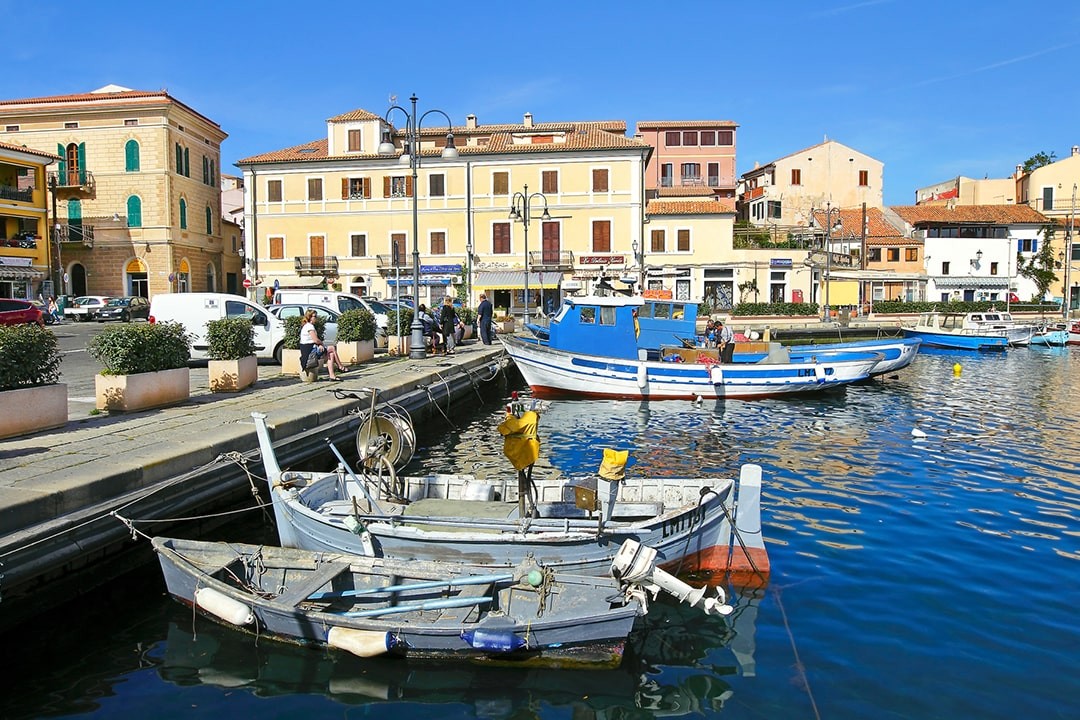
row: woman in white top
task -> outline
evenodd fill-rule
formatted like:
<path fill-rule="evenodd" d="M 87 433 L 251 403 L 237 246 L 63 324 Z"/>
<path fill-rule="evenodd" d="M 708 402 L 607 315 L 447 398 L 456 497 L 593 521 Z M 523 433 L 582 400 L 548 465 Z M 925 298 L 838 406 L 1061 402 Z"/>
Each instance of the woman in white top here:
<path fill-rule="evenodd" d="M 344 371 L 333 346 L 327 346 L 319 338 L 314 323 L 316 312 L 310 309 L 304 314 L 304 323 L 299 333 L 300 356 L 301 369 L 306 368 L 308 359 L 317 345 L 325 349 L 327 356 L 327 365 L 330 381 L 339 381 L 335 374 L 335 368 L 340 367 Z"/>

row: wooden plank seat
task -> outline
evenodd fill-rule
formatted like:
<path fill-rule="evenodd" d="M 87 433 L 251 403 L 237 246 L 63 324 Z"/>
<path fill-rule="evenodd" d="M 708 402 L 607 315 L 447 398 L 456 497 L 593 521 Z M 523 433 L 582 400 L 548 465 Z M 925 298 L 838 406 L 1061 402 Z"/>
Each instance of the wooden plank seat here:
<path fill-rule="evenodd" d="M 287 605 L 295 606 L 306 600 L 311 595 L 317 592 L 330 583 L 339 575 L 349 569 L 350 565 L 346 562 L 329 562 L 322 565 L 310 575 L 292 584 L 276 600 Z"/>

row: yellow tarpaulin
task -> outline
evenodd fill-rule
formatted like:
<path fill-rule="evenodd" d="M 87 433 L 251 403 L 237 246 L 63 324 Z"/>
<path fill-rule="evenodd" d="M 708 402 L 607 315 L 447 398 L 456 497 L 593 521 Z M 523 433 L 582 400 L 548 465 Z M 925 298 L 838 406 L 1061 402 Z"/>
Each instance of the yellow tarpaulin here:
<path fill-rule="evenodd" d="M 512 414 L 508 414 L 506 418 L 498 427 L 500 434 L 504 436 L 504 454 L 511 462 L 516 470 L 523 470 L 536 462 L 539 457 L 540 445 L 538 434 L 538 414 L 534 411 L 525 411 L 520 418 Z"/>
<path fill-rule="evenodd" d="M 843 305 L 857 305 L 859 301 L 859 282 L 855 280 L 840 280 L 830 279 L 828 284 L 829 292 L 829 300 L 828 301 L 830 306 Z"/>

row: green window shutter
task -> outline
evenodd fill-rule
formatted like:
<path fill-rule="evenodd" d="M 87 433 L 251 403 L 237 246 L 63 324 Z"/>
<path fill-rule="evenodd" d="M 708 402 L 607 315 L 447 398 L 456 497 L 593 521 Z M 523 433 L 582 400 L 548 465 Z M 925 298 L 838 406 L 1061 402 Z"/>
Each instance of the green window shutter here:
<path fill-rule="evenodd" d="M 184 176 L 189 178 L 191 177 L 190 168 L 190 153 L 188 148 L 184 148 L 183 152 L 184 168 L 183 172 Z"/>
<path fill-rule="evenodd" d="M 57 172 L 58 182 L 57 184 L 61 186 L 65 184 L 67 170 L 66 163 L 66 150 L 63 144 L 58 144 L 57 154 L 61 159 L 58 164 L 58 168 Z"/>
<path fill-rule="evenodd" d="M 187 205 L 185 200 L 181 199 L 179 204 L 180 224 L 180 229 L 187 229 Z"/>
<path fill-rule="evenodd" d="M 210 184 L 215 187 L 218 183 L 216 174 L 217 176 L 216 164 L 214 160 L 210 160 Z"/>
<path fill-rule="evenodd" d="M 77 199 L 72 199 L 68 201 L 68 219 L 69 225 L 81 225 L 82 216 L 81 215 L 81 202 Z"/>
<path fill-rule="evenodd" d="M 139 228 L 143 227 L 143 202 L 138 195 L 132 195 L 127 201 L 127 227 L 132 228 Z"/>
<path fill-rule="evenodd" d="M 204 155 L 202 158 L 202 180 L 203 184 L 209 184 L 209 165 L 208 158 Z"/>
<path fill-rule="evenodd" d="M 212 222 L 212 213 L 211 209 L 208 205 L 205 210 L 206 230 L 206 234 L 211 235 L 213 231 Z"/>
<path fill-rule="evenodd" d="M 125 172 L 136 172 L 140 170 L 140 150 L 138 142 L 132 138 L 125 145 Z"/>
<path fill-rule="evenodd" d="M 179 143 L 175 143 L 175 155 L 176 173 L 182 175 L 183 173 L 183 151 L 182 147 Z"/>
<path fill-rule="evenodd" d="M 77 151 L 78 155 L 79 175 L 79 181 L 81 185 L 86 185 L 87 181 L 86 158 L 86 153 L 85 142 L 83 143 L 79 143 Z"/>

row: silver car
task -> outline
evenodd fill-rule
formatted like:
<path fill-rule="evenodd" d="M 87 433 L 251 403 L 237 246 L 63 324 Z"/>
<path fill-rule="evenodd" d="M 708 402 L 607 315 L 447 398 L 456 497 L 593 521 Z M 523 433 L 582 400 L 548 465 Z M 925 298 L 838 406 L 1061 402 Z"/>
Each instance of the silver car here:
<path fill-rule="evenodd" d="M 302 317 L 310 309 L 315 311 L 317 316 L 323 319 L 325 323 L 323 342 L 327 344 L 335 344 L 337 334 L 337 323 L 340 313 L 324 306 L 296 303 L 269 305 L 267 309 L 270 313 L 283 320 L 290 317 Z"/>

